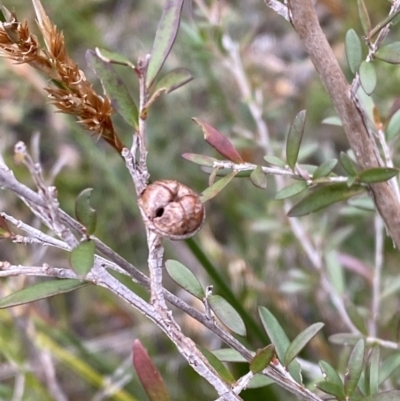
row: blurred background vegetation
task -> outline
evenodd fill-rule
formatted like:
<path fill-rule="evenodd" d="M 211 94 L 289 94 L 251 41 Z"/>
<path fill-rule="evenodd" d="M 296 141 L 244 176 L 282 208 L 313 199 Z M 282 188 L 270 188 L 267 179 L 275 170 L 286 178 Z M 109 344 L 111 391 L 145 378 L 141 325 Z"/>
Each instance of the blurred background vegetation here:
<path fill-rule="evenodd" d="M 208 184 L 208 177 L 196 166 L 182 159 L 181 154 L 187 152 L 218 156 L 204 141 L 202 134 L 190 117 L 197 117 L 208 122 L 230 137 L 246 161 L 262 164 L 265 153 L 257 136 L 256 126 L 234 78 L 227 55 L 220 44 L 222 35 L 227 32 L 240 46 L 242 61 L 255 96 L 262 96 L 263 117 L 267 123 L 275 156 L 285 157 L 285 139 L 291 122 L 299 110 L 307 109 L 307 123 L 300 162 L 317 165 L 349 148 L 341 127 L 320 124 L 323 119 L 335 114 L 331 103 L 291 26 L 258 0 L 236 1 L 186 1 L 177 41 L 163 71 L 178 67 L 186 67 L 195 75 L 192 82 L 156 103 L 149 115 L 149 167 L 152 179 L 177 179 L 200 193 Z M 101 381 L 110 375 L 121 374 L 127 378 L 124 390 L 109 398 L 117 400 L 146 400 L 131 364 L 131 345 L 136 337 L 143 342 L 163 375 L 173 400 L 186 400 L 194 394 L 197 401 L 215 399 L 215 394 L 205 381 L 194 373 L 174 347 L 154 325 L 102 289 L 87 287 L 79 291 L 26 306 L 0 311 L 0 399 L 10 400 L 17 381 L 24 377 L 26 389 L 22 400 L 52 400 L 39 367 L 46 349 L 55 358 L 58 381 L 70 400 L 101 399 Z M 256 314 L 258 305 L 265 305 L 275 313 L 291 340 L 306 326 L 317 321 L 326 322 L 324 330 L 305 350 L 301 357 L 313 363 L 323 359 L 343 370 L 348 349 L 329 344 L 328 335 L 347 330 L 319 284 L 319 278 L 291 230 L 281 202 L 275 201 L 276 187 L 272 178 L 266 190 L 256 189 L 248 179 L 236 178 L 222 193 L 207 204 L 207 222 L 192 244 L 166 241 L 166 257 L 176 259 L 192 269 L 204 285 L 214 284 L 214 294 L 221 290 L 202 266 L 208 259 L 254 323 L 245 342 L 253 351 L 268 344 Z M 93 187 L 92 203 L 100 215 L 96 235 L 125 258 L 146 272 L 147 246 L 131 180 L 121 159 L 108 145 L 89 136 L 70 117 L 59 114 L 47 102 L 43 78 L 27 66 L 16 66 L 2 59 L 0 63 L 0 148 L 8 165 L 23 182 L 31 183 L 25 168 L 15 165 L 12 157 L 14 144 L 22 139 L 34 151 L 40 134 L 40 157 L 46 179 L 56 183 L 62 208 L 72 215 L 76 197 L 83 188 Z M 66 0 L 42 0 L 48 15 L 64 33 L 70 53 L 101 93 L 101 87 L 83 60 L 86 49 L 98 46 L 122 53 L 133 61 L 149 52 L 161 12 L 161 2 L 138 0 L 90 0 L 72 3 Z M 364 318 L 369 307 L 374 256 L 374 213 L 341 204 L 300 220 L 323 256 L 334 284 L 343 287 L 342 296 L 357 307 Z M 352 79 L 344 59 L 344 34 L 350 27 L 362 34 L 355 1 L 319 0 L 316 5 L 322 26 L 347 76 Z M 69 267 L 68 254 L 33 247 L 12 245 L 3 241 L 0 245 L 0 259 L 23 264 L 53 263 L 61 267 Z M 372 97 L 384 120 L 396 110 L 400 74 L 398 67 L 377 63 L 379 86 Z M 398 321 L 398 298 L 393 294 L 384 299 L 380 319 L 380 336 L 397 342 Z M 174 312 L 185 333 L 210 350 L 223 347 L 221 341 L 199 324 L 178 311 Z M 38 224 L 15 195 L 2 191 L 0 209 L 26 222 Z M 243 392 L 244 400 L 290 400 L 295 398 L 275 386 Z M 388 238 L 385 244 L 384 284 L 392 282 L 398 269 L 397 254 Z M 28 0 L 13 0 L 4 4 L 34 25 L 33 7 Z M 374 25 L 388 14 L 390 2 L 366 1 Z M 1 281 L 2 296 L 31 283 L 33 279 L 20 277 Z M 123 121 L 115 117 L 119 133 L 126 145 L 130 145 L 132 131 Z M 134 73 L 120 67 L 120 73 L 136 97 L 137 85 Z M 192 299 L 165 277 L 166 286 L 191 304 Z M 236 377 L 246 372 L 247 366 L 232 364 Z M 201 13 L 201 3 L 209 8 L 213 24 Z M 398 37 L 400 28 L 396 25 L 390 35 Z"/>

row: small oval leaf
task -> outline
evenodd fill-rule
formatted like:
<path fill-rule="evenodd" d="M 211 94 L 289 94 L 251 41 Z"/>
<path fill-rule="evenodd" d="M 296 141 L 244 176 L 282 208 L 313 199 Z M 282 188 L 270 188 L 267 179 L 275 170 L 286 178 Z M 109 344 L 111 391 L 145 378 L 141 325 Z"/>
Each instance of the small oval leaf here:
<path fill-rule="evenodd" d="M 204 203 L 216 196 L 225 186 L 229 184 L 230 181 L 234 178 L 237 173 L 238 172 L 232 171 L 231 173 L 222 178 L 217 181 L 211 186 L 204 190 L 200 195 L 200 199 L 202 203 Z"/>
<path fill-rule="evenodd" d="M 274 380 L 268 377 L 261 374 L 255 374 L 248 384 L 246 388 L 249 389 L 254 389 L 264 387 L 275 383 Z"/>
<path fill-rule="evenodd" d="M 304 131 L 306 115 L 306 110 L 301 110 L 296 116 L 290 128 L 286 144 L 286 153 L 287 163 L 292 170 L 294 169 L 297 162 L 300 147 Z"/>
<path fill-rule="evenodd" d="M 80 278 L 83 279 L 91 269 L 93 266 L 94 262 L 95 246 L 95 242 L 91 240 L 85 240 L 72 250 L 70 257 L 71 266 Z"/>
<path fill-rule="evenodd" d="M 222 348 L 224 349 L 214 350 L 213 353 L 220 361 L 227 362 L 236 362 L 247 363 L 248 361 L 237 351 L 233 349 L 229 348 Z"/>
<path fill-rule="evenodd" d="M 320 165 L 315 171 L 314 171 L 312 179 L 314 180 L 319 178 L 328 176 L 336 166 L 339 160 L 335 159 L 331 159 L 333 160 L 328 160 Z"/>
<path fill-rule="evenodd" d="M 315 190 L 307 195 L 291 208 L 288 213 L 288 217 L 297 217 L 306 215 L 320 210 L 328 206 L 337 202 L 349 199 L 349 198 L 360 194 L 366 191 L 365 187 L 358 185 L 354 185 L 349 188 L 346 183 L 332 183 L 334 184 L 325 185 Z"/>
<path fill-rule="evenodd" d="M 244 323 L 241 317 L 231 305 L 222 297 L 218 295 L 211 295 L 207 300 L 211 308 L 220 321 L 228 328 L 233 332 L 241 336 L 246 336 L 246 328 Z"/>
<path fill-rule="evenodd" d="M 191 119 L 198 125 L 199 125 L 203 132 L 205 141 L 209 144 L 215 149 L 223 156 L 229 160 L 235 163 L 240 164 L 244 162 L 239 153 L 233 145 L 223 134 L 207 123 L 201 121 L 196 118 Z"/>
<path fill-rule="evenodd" d="M 146 78 L 146 85 L 149 89 L 165 62 L 175 41 L 179 29 L 183 0 L 166 0 L 163 9 L 163 14 L 158 24 L 151 52 L 151 58 L 148 66 Z"/>
<path fill-rule="evenodd" d="M 304 181 L 298 181 L 284 188 L 277 193 L 275 197 L 276 200 L 280 200 L 292 197 L 302 192 L 306 189 L 307 189 L 307 183 Z"/>
<path fill-rule="evenodd" d="M 167 94 L 172 92 L 182 86 L 193 80 L 193 76 L 190 71 L 185 68 L 176 68 L 165 75 L 158 81 L 155 88 L 155 92 L 159 90 L 163 90 Z"/>
<path fill-rule="evenodd" d="M 128 90 L 121 78 L 110 63 L 104 61 L 92 50 L 88 50 L 86 53 L 86 60 L 88 65 L 96 74 L 102 83 L 105 92 L 110 98 L 113 107 L 123 118 L 127 123 L 137 130 L 138 128 L 138 122 L 139 116 L 137 107 Z"/>
<path fill-rule="evenodd" d="M 340 333 L 329 336 L 329 341 L 334 344 L 349 345 L 353 345 L 357 343 L 362 337 L 363 339 L 363 335 L 359 334 L 347 333 Z"/>
<path fill-rule="evenodd" d="M 160 373 L 145 349 L 139 340 L 135 340 L 133 344 L 133 364 L 139 379 L 150 401 L 169 401 L 170 399 L 166 386 Z"/>
<path fill-rule="evenodd" d="M 291 362 L 302 350 L 322 328 L 325 324 L 320 322 L 312 325 L 308 327 L 299 334 L 292 342 L 289 346 L 285 354 L 284 359 L 284 365 L 287 367 Z"/>
<path fill-rule="evenodd" d="M 387 140 L 390 140 L 394 138 L 400 131 L 400 110 L 397 110 L 391 117 L 386 129 L 386 136 Z"/>
<path fill-rule="evenodd" d="M 343 167 L 347 173 L 351 176 L 355 176 L 357 173 L 356 168 L 354 163 L 351 159 L 345 152 L 341 152 L 340 155 L 340 160 Z"/>
<path fill-rule="evenodd" d="M 361 85 L 364 90 L 366 94 L 371 95 L 374 90 L 376 86 L 377 82 L 377 77 L 374 65 L 373 66 L 372 62 L 362 61 L 359 71 Z"/>
<path fill-rule="evenodd" d="M 361 42 L 358 36 L 354 30 L 352 29 L 347 31 L 345 39 L 346 56 L 347 58 L 348 64 L 352 73 L 355 74 L 358 70 L 360 66 L 362 59 L 362 51 Z"/>
<path fill-rule="evenodd" d="M 250 176 L 250 179 L 253 184 L 257 187 L 262 189 L 266 189 L 267 187 L 267 179 L 266 175 L 263 171 L 262 167 L 261 166 L 257 166 L 252 172 Z"/>
<path fill-rule="evenodd" d="M 274 357 L 275 355 L 275 348 L 273 344 L 269 344 L 269 345 L 263 348 L 264 349 L 257 350 L 256 354 L 253 359 L 250 363 L 250 369 L 254 374 L 259 373 L 263 371 L 270 363 Z"/>
<path fill-rule="evenodd" d="M 96 47 L 95 51 L 96 51 L 97 56 L 105 62 L 108 63 L 126 66 L 128 66 L 133 69 L 135 68 L 135 67 L 130 60 L 123 55 L 119 53 L 101 48 Z"/>
<path fill-rule="evenodd" d="M 197 164 L 203 166 L 213 167 L 215 162 L 219 160 L 208 156 L 190 153 L 185 153 L 181 155 L 184 159 L 185 159 L 195 164 Z"/>
<path fill-rule="evenodd" d="M 323 361 L 320 361 L 319 365 L 320 365 L 322 371 L 325 379 L 326 381 L 334 383 L 343 388 L 343 383 L 339 375 L 335 369 L 327 362 Z M 344 389 L 343 391 L 342 389 L 343 393 L 344 395 Z"/>
<path fill-rule="evenodd" d="M 364 2 L 364 0 L 357 0 L 358 6 L 358 12 L 362 27 L 365 35 L 368 35 L 371 29 L 371 24 L 369 16 L 368 11 Z"/>
<path fill-rule="evenodd" d="M 0 308 L 6 308 L 28 303 L 75 290 L 88 284 L 76 279 L 57 279 L 53 280 L 50 280 L 38 283 L 11 294 L 5 297 L 0 300 Z"/>
<path fill-rule="evenodd" d="M 264 160 L 269 164 L 273 166 L 277 166 L 283 168 L 287 167 L 286 166 L 286 164 L 284 161 L 277 157 L 270 155 L 266 155 L 265 157 L 264 155 Z"/>
<path fill-rule="evenodd" d="M 349 397 L 353 394 L 356 389 L 363 369 L 364 361 L 365 345 L 365 341 L 362 339 L 357 342 L 352 351 L 350 355 L 347 367 L 347 371 L 344 378 L 344 383 L 345 395 Z"/>
<path fill-rule="evenodd" d="M 395 64 L 399 64 L 400 62 L 400 42 L 394 42 L 387 45 L 380 47 L 376 53 L 375 52 L 375 57 L 379 59 L 388 63 Z"/>
<path fill-rule="evenodd" d="M 75 204 L 75 215 L 77 219 L 85 228 L 88 235 L 92 235 L 96 229 L 97 219 L 97 214 L 96 210 L 91 207 L 90 203 L 90 199 L 92 192 L 93 188 L 87 188 L 80 193 L 77 198 Z"/>
<path fill-rule="evenodd" d="M 395 168 L 381 167 L 377 167 L 371 169 L 365 170 L 359 173 L 358 178 L 360 182 L 368 184 L 382 182 L 386 181 L 396 176 L 399 172 L 399 170 Z"/>
<path fill-rule="evenodd" d="M 232 384 L 236 381 L 232 374 L 222 362 L 215 356 L 213 352 L 211 352 L 205 348 L 197 344 L 197 347 L 201 352 L 210 364 L 216 371 L 220 376 L 220 377 L 228 383 Z"/>
<path fill-rule="evenodd" d="M 322 391 L 328 394 L 335 396 L 339 400 L 344 400 L 345 398 L 344 389 L 343 391 L 343 386 L 338 385 L 337 383 L 333 383 L 328 381 L 322 381 L 317 383 L 316 382 L 316 387 L 320 389 Z"/>
<path fill-rule="evenodd" d="M 193 295 L 201 300 L 205 297 L 205 292 L 202 286 L 197 278 L 192 271 L 182 264 L 174 260 L 166 260 L 165 265 L 166 269 L 171 278 L 181 287 Z"/>

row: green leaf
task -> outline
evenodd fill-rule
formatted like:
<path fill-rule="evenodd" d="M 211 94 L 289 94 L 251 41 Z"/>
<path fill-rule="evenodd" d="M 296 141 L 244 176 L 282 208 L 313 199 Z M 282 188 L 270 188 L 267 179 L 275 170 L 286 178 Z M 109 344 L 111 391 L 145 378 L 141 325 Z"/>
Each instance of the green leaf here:
<path fill-rule="evenodd" d="M 346 309 L 348 314 L 350 318 L 353 323 L 362 334 L 367 335 L 368 335 L 368 330 L 365 323 L 364 319 L 360 314 L 357 307 L 352 303 L 349 301 L 347 302 L 346 303 Z"/>
<path fill-rule="evenodd" d="M 379 389 L 379 385 L 380 355 L 380 347 L 376 346 L 372 348 L 369 358 L 369 362 L 368 369 L 365 371 L 368 372 L 369 390 L 369 394 L 373 394 L 378 393 Z"/>
<path fill-rule="evenodd" d="M 199 281 L 192 271 L 182 264 L 174 260 L 166 260 L 165 265 L 166 269 L 171 278 L 181 287 L 193 295 L 201 300 L 205 297 L 205 293 L 203 288 Z"/>
<path fill-rule="evenodd" d="M 325 118 L 322 122 L 322 124 L 332 125 L 337 126 L 342 126 L 342 123 L 340 117 L 336 116 L 332 116 L 332 117 Z"/>
<path fill-rule="evenodd" d="M 248 169 L 249 170 L 233 171 L 232 169 L 226 168 L 218 168 L 216 174 L 215 173 L 216 168 L 212 167 L 205 166 L 201 166 L 201 170 L 209 175 L 213 174 L 217 177 L 224 177 L 231 174 L 232 172 L 236 172 L 235 177 L 240 178 L 246 177 L 246 178 L 250 177 L 251 173 L 254 170 Z"/>
<path fill-rule="evenodd" d="M 87 235 L 92 235 L 96 229 L 97 219 L 97 214 L 96 210 L 91 207 L 90 203 L 90 199 L 92 192 L 93 188 L 88 188 L 80 192 L 75 202 L 75 215 L 78 221 L 85 227 Z"/>
<path fill-rule="evenodd" d="M 386 129 L 386 136 L 387 140 L 390 140 L 394 138 L 400 131 L 400 110 L 397 110 L 391 117 Z"/>
<path fill-rule="evenodd" d="M 257 350 L 256 354 L 253 359 L 250 363 L 250 369 L 254 374 L 259 373 L 263 371 L 270 363 L 274 357 L 275 353 L 275 348 L 273 344 L 270 344 L 262 349 Z"/>
<path fill-rule="evenodd" d="M 151 52 L 151 57 L 147 71 L 146 82 L 147 89 L 151 86 L 165 62 L 175 41 L 179 29 L 183 0 L 166 0 L 165 3 L 162 16 L 158 24 L 156 33 Z"/>
<path fill-rule="evenodd" d="M 357 72 L 360 66 L 362 59 L 362 49 L 360 40 L 354 29 L 349 29 L 346 34 L 345 41 L 346 55 L 349 66 L 353 74 Z"/>
<path fill-rule="evenodd" d="M 185 68 L 177 68 L 164 75 L 157 83 L 154 91 L 156 92 L 160 90 L 164 91 L 168 94 L 181 87 L 193 80 L 193 76 L 190 71 Z"/>
<path fill-rule="evenodd" d="M 350 199 L 348 203 L 350 204 L 348 205 L 367 211 L 374 211 L 375 207 L 373 201 L 369 196 L 364 196 L 366 197 L 359 197 L 354 199 Z"/>
<path fill-rule="evenodd" d="M 185 159 L 195 164 L 206 166 L 213 167 L 214 163 L 218 161 L 219 160 L 208 156 L 190 153 L 185 153 L 181 155 L 184 159 Z"/>
<path fill-rule="evenodd" d="M 199 345 L 196 345 L 197 347 L 205 357 L 210 364 L 216 371 L 222 379 L 226 381 L 228 383 L 232 384 L 236 381 L 232 374 L 222 362 L 211 352 L 205 348 Z"/>
<path fill-rule="evenodd" d="M 145 349 L 139 340 L 135 340 L 133 344 L 133 364 L 139 379 L 150 401 L 169 401 L 170 399 L 166 386 L 160 373 Z"/>
<path fill-rule="evenodd" d="M 289 346 L 285 354 L 284 359 L 284 365 L 287 367 L 291 362 L 316 335 L 320 331 L 324 325 L 324 323 L 315 323 L 308 327 L 300 333 L 292 342 Z"/>
<path fill-rule="evenodd" d="M 264 155 L 264 160 L 269 164 L 275 166 L 282 167 L 280 168 L 285 168 L 286 164 L 284 161 L 277 157 L 270 155 L 266 155 L 265 157 Z"/>
<path fill-rule="evenodd" d="M 230 141 L 223 134 L 207 123 L 201 121 L 196 118 L 191 118 L 202 130 L 204 137 L 205 141 L 209 144 L 223 156 L 227 159 L 235 163 L 241 164 L 243 161 L 239 153 Z"/>
<path fill-rule="evenodd" d="M 315 180 L 319 178 L 328 176 L 336 166 L 339 160 L 335 159 L 331 159 L 333 160 L 328 160 L 319 166 L 315 171 L 312 178 Z"/>
<path fill-rule="evenodd" d="M 200 195 L 200 199 L 202 203 L 204 203 L 216 196 L 226 185 L 228 185 L 231 180 L 235 177 L 236 173 L 237 172 L 233 171 L 231 173 L 215 182 L 214 184 L 203 191 Z"/>
<path fill-rule="evenodd" d="M 84 283 L 77 279 L 56 279 L 54 280 L 50 280 L 38 283 L 11 294 L 5 297 L 0 300 L 0 308 L 7 308 L 31 302 L 72 291 L 88 284 Z"/>
<path fill-rule="evenodd" d="M 387 391 L 375 394 L 360 399 L 357 401 L 398 401 L 400 398 L 400 391 L 398 390 L 389 390 L 391 391 Z"/>
<path fill-rule="evenodd" d="M 381 384 L 385 382 L 400 366 L 400 355 L 398 352 L 397 354 L 393 354 L 386 359 L 382 364 L 379 373 L 379 384 Z"/>
<path fill-rule="evenodd" d="M 95 242 L 91 240 L 85 240 L 72 250 L 70 257 L 70 261 L 72 267 L 79 277 L 83 279 L 91 269 L 93 266 L 94 262 L 95 246 Z"/>
<path fill-rule="evenodd" d="M 358 12 L 362 27 L 365 35 L 368 35 L 371 29 L 371 24 L 369 16 L 368 11 L 365 5 L 364 0 L 357 0 L 358 6 Z"/>
<path fill-rule="evenodd" d="M 306 189 L 307 189 L 307 185 L 306 181 L 298 181 L 280 190 L 275 196 L 275 200 L 280 200 L 292 197 L 302 192 Z"/>
<path fill-rule="evenodd" d="M 135 68 L 135 67 L 129 59 L 123 55 L 119 53 L 102 48 L 100 48 L 96 47 L 95 52 L 96 50 L 96 55 L 102 60 L 107 63 L 115 64 L 124 66 L 128 66 L 133 69 Z"/>
<path fill-rule="evenodd" d="M 213 295 L 207 298 L 209 304 L 211 308 L 220 321 L 228 328 L 233 332 L 241 336 L 246 336 L 246 328 L 244 323 L 241 317 L 231 305 L 222 297 L 218 295 Z"/>
<path fill-rule="evenodd" d="M 214 350 L 213 353 L 220 361 L 227 362 L 236 362 L 247 363 L 247 360 L 237 351 L 233 349 L 229 348 L 222 348 L 224 349 Z"/>
<path fill-rule="evenodd" d="M 400 62 L 400 42 L 394 42 L 379 48 L 375 54 L 375 57 L 379 59 L 388 63 L 395 64 L 399 64 Z"/>
<path fill-rule="evenodd" d="M 88 65 L 95 73 L 101 81 L 105 92 L 110 97 L 112 105 L 116 112 L 122 116 L 126 122 L 137 130 L 138 128 L 138 109 L 127 88 L 120 77 L 111 64 L 104 61 L 92 50 L 88 50 L 86 53 L 86 60 Z"/>
<path fill-rule="evenodd" d="M 333 383 L 328 381 L 323 381 L 316 383 L 316 387 L 320 389 L 322 391 L 328 394 L 333 395 L 339 400 L 341 401 L 345 399 L 344 391 L 343 386 L 338 385 L 337 383 Z"/>
<path fill-rule="evenodd" d="M 248 384 L 246 388 L 249 389 L 254 389 L 263 387 L 269 385 L 276 383 L 270 378 L 260 374 L 255 374 Z"/>
<path fill-rule="evenodd" d="M 351 352 L 347 366 L 347 371 L 344 378 L 344 387 L 346 396 L 350 397 L 353 394 L 357 387 L 363 368 L 364 361 L 365 343 L 363 339 L 360 339 L 356 344 Z"/>
<path fill-rule="evenodd" d="M 357 173 L 354 162 L 351 159 L 346 153 L 342 151 L 340 154 L 340 160 L 343 167 L 347 173 L 351 176 L 355 176 Z"/>
<path fill-rule="evenodd" d="M 329 336 L 328 340 L 332 343 L 334 344 L 347 345 L 352 345 L 356 344 L 359 340 L 363 338 L 363 335 L 359 334 L 345 333 L 340 333 Z"/>
<path fill-rule="evenodd" d="M 386 181 L 396 176 L 399 172 L 399 170 L 395 168 L 382 167 L 370 168 L 372 169 L 365 170 L 359 173 L 358 178 L 360 182 L 368 184 L 382 182 Z"/>
<path fill-rule="evenodd" d="M 263 171 L 262 167 L 261 166 L 257 166 L 252 172 L 250 176 L 250 179 L 253 184 L 257 187 L 262 189 L 266 189 L 267 187 L 267 179 L 266 175 Z"/>
<path fill-rule="evenodd" d="M 319 364 L 324 375 L 325 380 L 327 381 L 335 384 L 342 388 L 343 393 L 344 395 L 343 384 L 343 383 L 339 375 L 335 369 L 327 362 L 321 360 Z"/>
<path fill-rule="evenodd" d="M 288 213 L 288 217 L 297 217 L 306 215 L 320 210 L 334 203 L 345 200 L 349 198 L 360 194 L 366 191 L 366 188 L 359 185 L 354 185 L 350 188 L 344 183 L 334 183 L 332 184 L 324 185 L 307 195 L 290 209 Z"/>
<path fill-rule="evenodd" d="M 361 84 L 366 94 L 370 95 L 374 90 L 376 86 L 377 82 L 377 77 L 374 65 L 373 66 L 372 62 L 362 61 L 359 72 Z"/>
<path fill-rule="evenodd" d="M 294 169 L 297 162 L 300 147 L 304 131 L 306 115 L 306 110 L 301 110 L 296 116 L 290 128 L 286 144 L 286 153 L 287 163 L 292 170 Z"/>
<path fill-rule="evenodd" d="M 267 308 L 263 307 L 259 307 L 258 309 L 261 320 L 265 330 L 274 345 L 276 349 L 276 352 L 280 361 L 284 361 L 285 355 L 288 348 L 290 344 L 289 340 L 281 326 L 275 317 Z M 289 365 L 289 371 L 291 375 L 298 383 L 302 383 L 301 374 L 301 369 L 299 363 L 294 359 Z"/>

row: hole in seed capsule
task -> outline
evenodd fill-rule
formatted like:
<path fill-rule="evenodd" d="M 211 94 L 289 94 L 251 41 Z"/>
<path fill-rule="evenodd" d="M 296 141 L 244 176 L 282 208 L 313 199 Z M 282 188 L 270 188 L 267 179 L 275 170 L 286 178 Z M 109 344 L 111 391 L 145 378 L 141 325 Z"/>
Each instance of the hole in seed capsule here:
<path fill-rule="evenodd" d="M 162 216 L 164 212 L 164 208 L 158 208 L 156 211 L 156 217 L 160 217 Z"/>

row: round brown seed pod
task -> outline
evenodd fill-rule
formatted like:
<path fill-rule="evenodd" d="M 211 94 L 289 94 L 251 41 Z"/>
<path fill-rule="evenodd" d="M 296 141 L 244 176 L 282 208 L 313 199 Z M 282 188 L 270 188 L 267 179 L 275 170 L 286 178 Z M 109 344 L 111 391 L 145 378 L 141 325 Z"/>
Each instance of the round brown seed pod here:
<path fill-rule="evenodd" d="M 205 217 L 204 207 L 198 195 L 188 187 L 174 180 L 159 180 L 147 186 L 140 196 L 138 203 L 144 220 L 149 229 L 164 237 L 174 240 L 186 239 L 196 234 L 203 224 Z"/>

